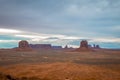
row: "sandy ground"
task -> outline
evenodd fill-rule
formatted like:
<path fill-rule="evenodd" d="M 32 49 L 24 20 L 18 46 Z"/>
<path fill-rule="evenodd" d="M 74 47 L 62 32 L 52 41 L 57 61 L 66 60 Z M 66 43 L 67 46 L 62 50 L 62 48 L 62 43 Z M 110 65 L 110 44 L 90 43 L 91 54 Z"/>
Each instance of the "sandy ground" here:
<path fill-rule="evenodd" d="M 120 80 L 120 51 L 110 50 L 97 50 L 93 52 L 79 52 L 65 51 L 47 50 L 48 51 L 43 50 L 30 52 L 19 52 L 8 50 L 0 50 L 0 71 L 5 74 L 9 74 L 15 77 L 34 77 L 51 80 L 66 80 L 64 79 L 68 78 L 68 80 Z"/>

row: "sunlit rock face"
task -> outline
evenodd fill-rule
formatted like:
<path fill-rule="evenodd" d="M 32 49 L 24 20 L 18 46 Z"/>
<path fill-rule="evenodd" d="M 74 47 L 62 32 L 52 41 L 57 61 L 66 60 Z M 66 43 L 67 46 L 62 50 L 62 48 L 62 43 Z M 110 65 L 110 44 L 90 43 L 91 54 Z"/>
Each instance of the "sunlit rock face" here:
<path fill-rule="evenodd" d="M 18 48 L 15 49 L 18 51 L 31 51 L 32 50 L 30 46 L 29 47 L 29 43 L 25 40 L 21 40 L 18 44 Z"/>

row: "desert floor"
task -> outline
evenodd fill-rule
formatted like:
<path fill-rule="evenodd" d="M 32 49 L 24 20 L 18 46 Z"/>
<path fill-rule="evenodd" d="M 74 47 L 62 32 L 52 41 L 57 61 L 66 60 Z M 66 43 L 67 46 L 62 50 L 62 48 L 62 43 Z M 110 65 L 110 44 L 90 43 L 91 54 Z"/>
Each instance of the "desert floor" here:
<path fill-rule="evenodd" d="M 27 52 L 21 51 L 7 50 L 1 49 L 0 52 L 0 73 L 5 74 L 11 75 L 12 77 L 21 79 L 22 80 L 120 80 L 120 50 L 98 50 L 86 52 L 77 52 L 66 50 L 40 50 Z M 32 79 L 27 79 L 27 78 L 31 78 Z M 4 79 L 2 78 L 2 80 L 6 80 Z"/>

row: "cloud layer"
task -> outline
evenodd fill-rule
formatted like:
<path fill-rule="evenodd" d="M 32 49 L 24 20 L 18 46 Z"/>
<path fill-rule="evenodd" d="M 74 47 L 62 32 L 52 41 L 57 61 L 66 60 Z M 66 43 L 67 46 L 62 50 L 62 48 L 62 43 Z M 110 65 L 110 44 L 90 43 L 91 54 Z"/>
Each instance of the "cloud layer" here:
<path fill-rule="evenodd" d="M 74 36 L 60 35 L 50 34 L 36 33 L 25 31 L 16 30 L 12 29 L 14 30 L 10 29 L 5 29 L 1 28 L 3 29 L 0 28 L 0 34 L 4 34 L 5 35 L 0 35 L 1 39 L 0 40 L 1 47 L 0 45 L 1 48 L 6 48 L 17 47 L 18 42 L 21 40 L 26 40 L 30 43 L 35 44 L 46 44 L 59 45 L 63 46 L 68 45 L 72 47 L 79 47 L 79 45 L 80 41 L 86 39 L 84 40 L 88 40 L 89 44 L 102 44 L 103 48 L 107 42 L 108 45 L 108 43 L 112 44 L 110 43 L 114 44 L 112 43 L 118 43 L 118 46 L 115 47 L 118 47 L 120 43 L 120 38 L 96 38 L 92 37 L 94 38 L 82 37 Z"/>
<path fill-rule="evenodd" d="M 67 44 L 72 45 L 79 45 L 79 41 L 82 39 L 86 39 L 90 41 L 90 43 L 95 43 L 99 44 L 104 47 L 111 47 L 120 48 L 120 41 L 119 43 L 120 37 L 120 0 L 33 0 L 0 0 L 0 38 L 1 42 L 6 40 L 6 42 L 11 40 L 11 42 L 15 40 L 26 39 L 33 43 L 52 43 L 56 45 L 63 45 Z M 1 47 L 5 45 L 4 43 Z M 110 44 L 112 45 L 107 45 Z"/>

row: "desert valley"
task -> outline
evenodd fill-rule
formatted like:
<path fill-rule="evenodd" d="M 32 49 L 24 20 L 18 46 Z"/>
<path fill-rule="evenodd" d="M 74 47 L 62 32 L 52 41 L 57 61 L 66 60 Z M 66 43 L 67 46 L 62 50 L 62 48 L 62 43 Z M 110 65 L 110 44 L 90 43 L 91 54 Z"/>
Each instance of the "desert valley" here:
<path fill-rule="evenodd" d="M 0 80 L 120 80 L 120 0 L 0 0 Z"/>
<path fill-rule="evenodd" d="M 87 41 L 81 41 L 80 46 L 79 48 L 60 48 L 58 49 L 48 48 L 42 45 L 44 47 L 35 49 L 29 47 L 27 41 L 22 41 L 22 43 L 20 42 L 18 48 L 8 49 L 0 49 L 0 76 L 1 80 L 120 80 L 120 50 L 111 49 L 95 48 L 89 48 L 87 45 L 89 44 L 85 42 Z"/>

